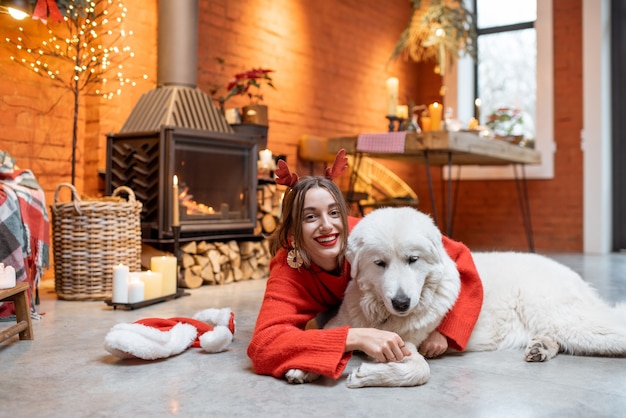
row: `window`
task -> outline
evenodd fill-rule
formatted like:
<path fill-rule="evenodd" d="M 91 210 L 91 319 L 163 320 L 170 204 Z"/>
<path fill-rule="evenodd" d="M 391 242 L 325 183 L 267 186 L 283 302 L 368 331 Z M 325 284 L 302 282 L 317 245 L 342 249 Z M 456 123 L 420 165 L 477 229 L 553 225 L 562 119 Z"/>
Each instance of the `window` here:
<path fill-rule="evenodd" d="M 536 102 L 536 49 L 537 42 L 534 24 L 536 17 L 536 0 L 530 0 L 515 2 L 513 7 L 509 4 L 500 0 L 476 0 L 477 10 L 478 56 L 475 82 L 477 97 L 480 101 L 481 114 L 479 122 L 483 125 L 487 122 L 489 114 L 498 109 L 505 108 L 520 112 L 522 116 L 520 125 L 511 127 L 511 134 L 518 135 L 523 134 L 525 138 L 535 139 L 534 125 Z"/>
<path fill-rule="evenodd" d="M 542 165 L 528 166 L 526 172 L 528 178 L 553 178 L 553 132 L 552 0 L 518 0 L 514 2 L 498 0 L 474 0 L 478 32 L 478 59 L 475 66 L 471 58 L 460 58 L 457 81 L 459 118 L 466 120 L 475 114 L 475 99 L 480 98 L 480 121 L 483 126 L 492 110 L 504 107 L 519 109 L 522 113 L 524 122 L 519 128 L 526 138 L 534 139 L 536 149 L 542 153 Z M 462 179 L 513 178 L 513 171 L 507 167 L 473 167 L 462 169 Z"/>

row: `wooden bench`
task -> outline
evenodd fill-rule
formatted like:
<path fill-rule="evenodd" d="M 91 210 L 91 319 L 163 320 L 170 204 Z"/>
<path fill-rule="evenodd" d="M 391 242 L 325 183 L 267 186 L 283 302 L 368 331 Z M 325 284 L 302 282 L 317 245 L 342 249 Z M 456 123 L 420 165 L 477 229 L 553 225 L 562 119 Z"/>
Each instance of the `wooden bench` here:
<path fill-rule="evenodd" d="M 28 283 L 18 283 L 15 287 L 6 289 L 0 289 L 0 302 L 12 301 L 15 306 L 15 311 L 17 324 L 1 331 L 0 332 L 0 342 L 1 342 L 19 333 L 19 340 L 34 340 L 31 317 L 29 312 L 28 293 L 29 287 Z"/>

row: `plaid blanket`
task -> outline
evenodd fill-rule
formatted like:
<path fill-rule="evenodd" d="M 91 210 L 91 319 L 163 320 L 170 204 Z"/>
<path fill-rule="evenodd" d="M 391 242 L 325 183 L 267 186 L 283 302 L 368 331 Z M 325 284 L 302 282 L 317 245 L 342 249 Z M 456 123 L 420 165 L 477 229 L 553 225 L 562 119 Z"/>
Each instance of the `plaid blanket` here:
<path fill-rule="evenodd" d="M 34 311 L 32 300 L 32 290 L 38 286 L 45 269 L 49 268 L 49 247 L 50 243 L 49 228 L 49 217 L 46 209 L 44 192 L 37 182 L 33 173 L 29 170 L 20 170 L 15 167 L 15 160 L 7 153 L 0 150 L 0 262 L 15 267 L 17 281 L 29 283 L 31 291 L 31 307 Z M 11 315 L 14 307 L 7 308 L 7 304 L 1 304 L 0 309 L 0 317 Z"/>

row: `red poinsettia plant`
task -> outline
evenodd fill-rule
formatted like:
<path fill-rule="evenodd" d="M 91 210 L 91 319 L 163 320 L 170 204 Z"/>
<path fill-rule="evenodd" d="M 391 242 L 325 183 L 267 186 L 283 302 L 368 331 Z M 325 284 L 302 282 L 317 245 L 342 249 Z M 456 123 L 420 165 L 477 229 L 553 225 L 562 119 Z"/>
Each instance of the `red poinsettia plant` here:
<path fill-rule="evenodd" d="M 274 70 L 261 68 L 254 69 L 255 68 L 241 73 L 236 74 L 234 79 L 229 82 L 227 86 L 228 93 L 224 100 L 225 101 L 236 95 L 247 95 L 251 101 L 251 103 L 258 103 L 263 101 L 263 95 L 261 91 L 262 85 L 264 84 L 270 87 L 274 88 L 273 81 L 270 75 Z"/>

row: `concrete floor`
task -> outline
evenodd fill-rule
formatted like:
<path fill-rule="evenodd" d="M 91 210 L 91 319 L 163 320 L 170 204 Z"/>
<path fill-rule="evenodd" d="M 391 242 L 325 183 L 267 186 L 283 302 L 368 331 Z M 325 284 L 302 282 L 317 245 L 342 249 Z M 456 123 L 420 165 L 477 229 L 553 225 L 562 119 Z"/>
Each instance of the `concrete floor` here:
<path fill-rule="evenodd" d="M 336 381 L 324 378 L 312 384 L 290 385 L 281 380 L 254 374 L 245 352 L 252 332 L 265 285 L 265 279 L 220 286 L 207 286 L 189 291 L 192 295 L 131 311 L 114 310 L 103 302 L 71 301 L 57 300 L 51 281 L 42 284 L 40 309 L 44 319 L 34 322 L 34 341 L 20 341 L 14 337 L 0 344 L 0 416 L 13 417 L 148 417 L 175 415 L 186 417 L 230 417 L 234 416 L 277 417 L 335 416 L 340 417 L 448 417 L 626 417 L 626 358 L 592 358 L 561 355 L 545 364 L 524 363 L 521 351 L 467 353 L 431 360 L 431 380 L 422 387 L 347 389 L 344 376 Z M 229 307 L 235 312 L 237 324 L 236 339 L 226 352 L 211 355 L 193 347 L 175 357 L 157 361 L 119 360 L 103 349 L 104 337 L 113 325 L 149 317 L 191 316 L 198 311 L 213 307 Z M 552 255 L 557 259 L 574 268 L 597 287 L 602 296 L 612 302 L 626 302 L 626 253 L 606 256 Z M 362 360 L 354 357 L 347 371 Z M 0 323 L 0 328 L 10 324 Z"/>

